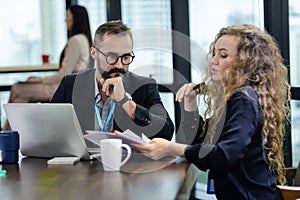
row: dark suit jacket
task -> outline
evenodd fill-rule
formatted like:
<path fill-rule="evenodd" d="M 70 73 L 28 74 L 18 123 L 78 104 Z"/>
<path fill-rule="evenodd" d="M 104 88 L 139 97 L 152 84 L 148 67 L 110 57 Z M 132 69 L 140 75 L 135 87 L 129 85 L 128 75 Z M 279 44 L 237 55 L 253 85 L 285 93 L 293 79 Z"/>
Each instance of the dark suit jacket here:
<path fill-rule="evenodd" d="M 139 76 L 128 71 L 123 77 L 123 82 L 125 91 L 132 95 L 133 101 L 137 104 L 135 116 L 135 120 L 132 120 L 120 105 L 116 104 L 114 112 L 114 130 L 124 131 L 124 130 L 129 129 L 138 134 L 144 133 L 146 135 L 151 138 L 156 137 L 164 138 L 170 140 L 172 137 L 174 130 L 174 125 L 162 103 L 159 93 L 157 84 L 154 79 Z M 91 69 L 77 74 L 72 74 L 64 76 L 57 90 L 51 100 L 51 103 L 72 103 L 74 107 L 81 126 L 82 131 L 89 130 L 94 130 L 95 126 L 95 112 L 94 108 L 95 94 L 95 69 Z"/>

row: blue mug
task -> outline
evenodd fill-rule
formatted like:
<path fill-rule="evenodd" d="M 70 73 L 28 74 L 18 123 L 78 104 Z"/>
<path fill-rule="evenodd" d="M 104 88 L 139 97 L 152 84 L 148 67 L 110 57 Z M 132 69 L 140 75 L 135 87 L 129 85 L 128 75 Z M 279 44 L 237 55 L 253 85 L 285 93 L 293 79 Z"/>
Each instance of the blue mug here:
<path fill-rule="evenodd" d="M 16 131 L 1 131 L 0 134 L 0 147 L 1 157 L 0 162 L 5 163 L 18 163 L 19 157 L 19 133 Z"/>

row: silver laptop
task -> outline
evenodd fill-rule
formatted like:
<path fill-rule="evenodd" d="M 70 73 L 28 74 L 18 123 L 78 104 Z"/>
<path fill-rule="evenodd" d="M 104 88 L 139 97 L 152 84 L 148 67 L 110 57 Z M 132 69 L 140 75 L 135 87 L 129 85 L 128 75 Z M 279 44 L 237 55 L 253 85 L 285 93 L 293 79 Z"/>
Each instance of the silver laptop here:
<path fill-rule="evenodd" d="M 44 104 L 38 103 L 35 104 L 31 103 L 9 103 L 3 105 L 6 114 L 12 129 L 18 131 L 20 136 L 20 146 L 21 154 L 25 156 L 38 157 L 50 157 L 75 156 L 84 159 L 89 159 L 91 158 L 89 153 L 74 109 L 72 104 L 52 104 L 48 103 Z"/>

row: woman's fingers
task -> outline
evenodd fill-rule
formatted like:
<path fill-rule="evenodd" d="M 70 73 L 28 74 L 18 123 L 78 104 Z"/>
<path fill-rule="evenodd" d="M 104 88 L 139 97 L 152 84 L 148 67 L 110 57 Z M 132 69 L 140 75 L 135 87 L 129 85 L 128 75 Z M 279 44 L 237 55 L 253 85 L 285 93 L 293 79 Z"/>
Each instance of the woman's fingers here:
<path fill-rule="evenodd" d="M 192 83 L 187 83 L 189 84 L 184 84 L 178 91 L 176 94 L 175 100 L 179 102 L 183 102 L 181 101 L 185 98 L 183 97 L 194 96 L 195 96 L 195 92 L 193 92 L 194 84 Z"/>

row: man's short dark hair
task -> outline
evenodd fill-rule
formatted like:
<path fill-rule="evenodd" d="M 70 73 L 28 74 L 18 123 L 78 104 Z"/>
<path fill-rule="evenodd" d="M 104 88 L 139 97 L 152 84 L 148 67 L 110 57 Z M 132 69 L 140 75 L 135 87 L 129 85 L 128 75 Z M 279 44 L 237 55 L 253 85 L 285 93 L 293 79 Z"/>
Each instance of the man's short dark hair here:
<path fill-rule="evenodd" d="M 94 37 L 94 44 L 98 44 L 98 43 L 102 42 L 104 35 L 108 34 L 121 34 L 125 35 L 128 34 L 133 42 L 132 34 L 130 30 L 127 25 L 123 24 L 121 20 L 114 20 L 105 23 L 99 26 L 96 31 Z"/>

